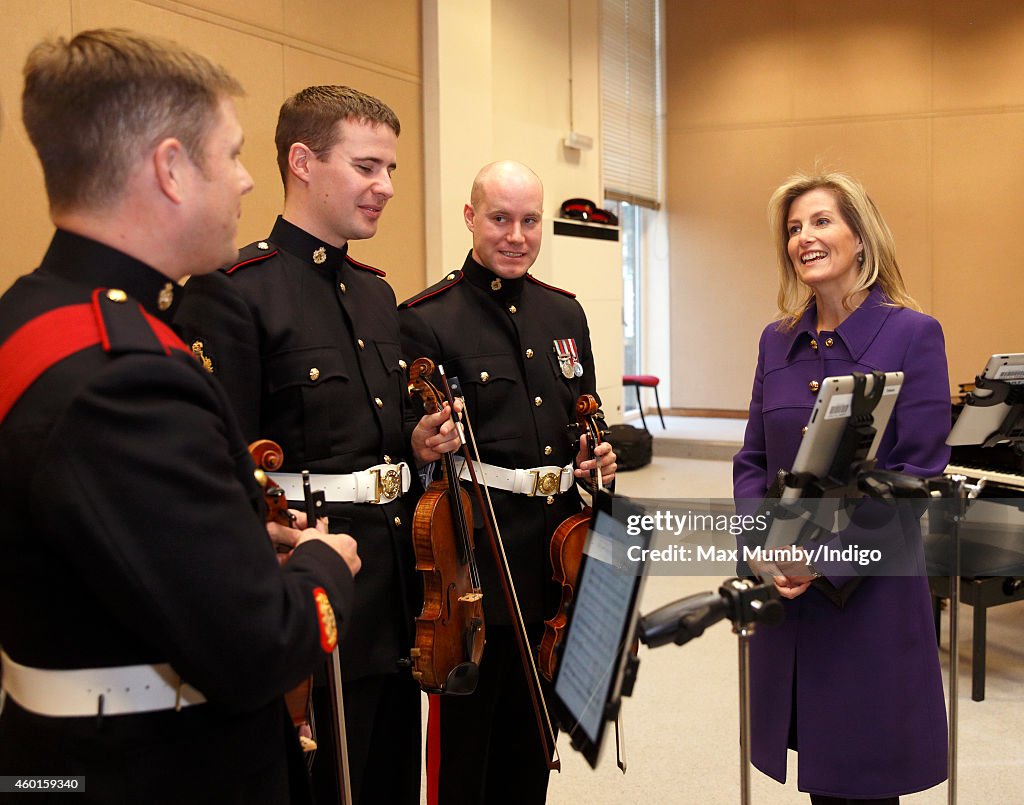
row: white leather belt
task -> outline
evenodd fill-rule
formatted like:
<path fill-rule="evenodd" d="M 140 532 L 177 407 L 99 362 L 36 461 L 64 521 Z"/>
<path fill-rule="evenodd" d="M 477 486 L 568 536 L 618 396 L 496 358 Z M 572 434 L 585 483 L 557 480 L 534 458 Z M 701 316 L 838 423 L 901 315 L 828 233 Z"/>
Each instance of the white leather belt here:
<path fill-rule="evenodd" d="M 379 464 L 362 471 L 346 474 L 310 474 L 310 484 L 314 491 L 324 490 L 326 502 L 345 502 L 383 504 L 390 503 L 409 490 L 411 483 L 411 471 L 406 461 L 396 464 Z M 304 494 L 301 473 L 268 473 L 269 477 L 281 487 L 290 502 L 304 502 Z"/>
<path fill-rule="evenodd" d="M 473 461 L 473 465 L 479 481 L 489 487 L 529 496 L 549 496 L 566 492 L 574 486 L 576 480 L 573 473 L 574 465 L 570 464 L 563 467 L 555 466 L 546 466 L 523 469 L 508 469 L 485 463 Z M 470 480 L 469 470 L 466 468 L 464 459 L 456 458 L 456 466 L 459 470 L 459 479 Z"/>
<path fill-rule="evenodd" d="M 144 665 L 63 670 L 33 668 L 16 663 L 4 652 L 0 652 L 3 674 L 3 689 L 21 708 L 40 715 L 54 717 L 106 716 L 123 715 L 181 708 L 206 702 L 205 695 L 184 682 L 169 664 Z"/>

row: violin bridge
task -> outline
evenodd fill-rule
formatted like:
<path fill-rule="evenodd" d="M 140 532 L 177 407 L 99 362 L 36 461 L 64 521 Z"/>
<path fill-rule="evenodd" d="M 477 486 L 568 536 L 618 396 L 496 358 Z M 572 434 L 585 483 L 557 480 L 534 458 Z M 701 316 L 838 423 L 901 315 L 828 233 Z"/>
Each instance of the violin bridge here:
<path fill-rule="evenodd" d="M 464 603 L 474 603 L 482 599 L 484 593 L 480 592 L 469 592 L 471 593 L 466 593 L 460 596 L 458 600 Z"/>

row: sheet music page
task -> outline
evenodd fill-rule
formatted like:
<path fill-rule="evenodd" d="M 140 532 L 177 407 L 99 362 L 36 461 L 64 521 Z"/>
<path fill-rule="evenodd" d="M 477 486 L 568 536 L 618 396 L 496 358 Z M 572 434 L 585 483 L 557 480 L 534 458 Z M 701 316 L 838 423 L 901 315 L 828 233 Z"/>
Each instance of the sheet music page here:
<path fill-rule="evenodd" d="M 628 618 L 634 589 L 639 582 L 637 574 L 641 566 L 639 559 L 631 560 L 627 551 L 630 546 L 643 547 L 638 538 L 627 536 L 624 524 L 599 511 L 595 529 L 590 532 L 585 551 L 588 558 L 576 597 L 571 622 L 556 683 L 556 692 L 590 740 L 597 742 L 613 677 L 619 668 L 623 643 L 622 634 Z"/>

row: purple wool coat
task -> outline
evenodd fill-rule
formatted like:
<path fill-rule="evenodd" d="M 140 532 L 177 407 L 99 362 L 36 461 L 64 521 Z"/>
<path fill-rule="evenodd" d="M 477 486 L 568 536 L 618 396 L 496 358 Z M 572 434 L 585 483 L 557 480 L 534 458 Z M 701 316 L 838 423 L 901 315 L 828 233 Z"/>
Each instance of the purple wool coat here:
<path fill-rule="evenodd" d="M 786 619 L 780 627 L 759 629 L 750 642 L 751 672 L 752 761 L 757 768 L 780 782 L 786 781 L 787 746 L 798 749 L 798 788 L 809 793 L 852 798 L 882 798 L 920 791 L 942 782 L 947 776 L 947 725 L 927 577 L 866 577 L 841 609 L 813 587 L 793 601 L 784 600 Z M 816 308 L 812 305 L 792 330 L 780 330 L 773 322 L 762 333 L 743 448 L 734 458 L 734 495 L 738 505 L 762 498 L 779 468 L 790 469 L 816 396 L 809 388 L 811 381 L 861 371 L 904 371 L 904 383 L 877 455 L 879 467 L 927 477 L 942 473 L 950 455 L 944 443 L 950 428 L 950 398 L 942 329 L 935 319 L 912 310 L 884 306 L 885 296 L 876 285 L 865 300 L 834 332 L 815 332 Z M 921 550 L 915 527 L 916 550 Z"/>

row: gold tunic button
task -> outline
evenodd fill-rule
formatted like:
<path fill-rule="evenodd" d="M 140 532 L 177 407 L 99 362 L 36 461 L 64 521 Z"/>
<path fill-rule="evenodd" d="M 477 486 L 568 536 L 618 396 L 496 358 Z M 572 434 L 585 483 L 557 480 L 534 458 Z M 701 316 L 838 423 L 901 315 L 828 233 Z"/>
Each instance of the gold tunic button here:
<path fill-rule="evenodd" d="M 401 369 L 405 370 L 407 368 L 407 364 L 403 359 L 399 359 L 398 363 Z"/>
<path fill-rule="evenodd" d="M 365 348 L 365 344 L 363 340 L 361 339 L 357 339 L 357 344 L 358 346 L 361 350 Z"/>
<path fill-rule="evenodd" d="M 379 409 L 384 407 L 384 403 L 381 398 L 375 396 L 374 400 L 375 404 Z"/>
<path fill-rule="evenodd" d="M 803 426 L 805 427 L 802 427 L 801 432 L 802 435 L 806 434 L 807 430 L 808 430 L 807 426 Z"/>
<path fill-rule="evenodd" d="M 394 518 L 394 522 L 395 526 L 399 526 L 399 528 L 402 524 L 401 518 L 397 516 Z"/>
<path fill-rule="evenodd" d="M 490 377 L 488 372 L 484 371 L 483 370 L 480 374 L 480 379 L 482 383 L 487 383 Z"/>
<path fill-rule="evenodd" d="M 515 305 L 510 305 L 508 309 L 511 314 L 515 314 L 517 313 L 517 309 Z"/>
<path fill-rule="evenodd" d="M 127 301 L 127 295 L 122 289 L 111 289 L 106 292 L 106 296 L 108 300 L 117 303 L 123 303 Z"/>
<path fill-rule="evenodd" d="M 809 389 L 813 392 L 818 392 L 820 387 L 820 383 L 816 380 L 812 380 L 808 385 Z"/>
<path fill-rule="evenodd" d="M 525 353 L 526 357 L 529 359 L 533 357 L 534 357 L 534 351 L 530 348 L 528 348 Z"/>
<path fill-rule="evenodd" d="M 339 289 L 342 294 L 346 294 L 347 292 L 347 288 L 344 282 L 339 282 Z"/>
<path fill-rule="evenodd" d="M 554 497 L 549 495 L 546 499 L 547 504 L 549 505 L 553 505 L 554 501 Z"/>
<path fill-rule="evenodd" d="M 818 349 L 818 345 L 816 341 L 817 340 L 812 339 L 810 343 L 812 350 L 816 350 Z"/>
<path fill-rule="evenodd" d="M 543 404 L 543 400 L 542 397 L 538 396 L 534 398 L 534 402 L 535 406 L 539 407 Z"/>
<path fill-rule="evenodd" d="M 309 377 L 313 382 L 319 379 L 320 373 L 319 368 L 314 367 L 309 370 Z"/>
<path fill-rule="evenodd" d="M 451 274 L 447 275 L 446 280 L 450 281 L 455 279 L 455 274 L 453 273 L 449 273 Z"/>
<path fill-rule="evenodd" d="M 546 456 L 552 454 L 553 450 L 551 446 L 545 446 L 543 451 Z"/>
<path fill-rule="evenodd" d="M 832 347 L 834 342 L 832 338 L 830 337 L 825 340 L 825 346 L 828 347 Z"/>

